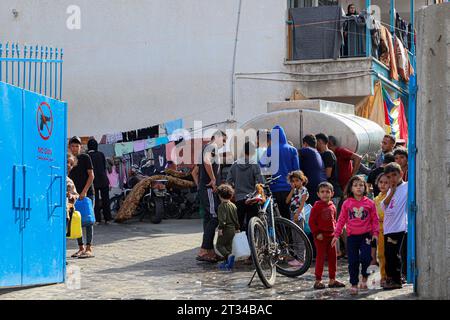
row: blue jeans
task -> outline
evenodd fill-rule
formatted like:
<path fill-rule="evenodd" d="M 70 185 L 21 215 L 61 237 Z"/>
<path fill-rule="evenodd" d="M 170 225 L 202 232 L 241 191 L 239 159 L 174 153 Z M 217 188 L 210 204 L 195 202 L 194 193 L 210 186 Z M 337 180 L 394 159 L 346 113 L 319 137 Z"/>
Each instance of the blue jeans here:
<path fill-rule="evenodd" d="M 93 229 L 94 225 L 92 224 L 88 225 L 83 226 L 83 227 L 85 230 L 86 245 L 90 245 L 92 244 L 93 236 Z M 83 245 L 83 240 L 84 239 L 81 238 L 77 239 L 79 247 Z"/>
<path fill-rule="evenodd" d="M 361 264 L 361 273 L 363 277 L 367 278 L 368 276 L 367 269 L 369 266 L 372 259 L 371 254 L 371 242 L 372 236 L 368 233 L 360 235 L 352 235 L 347 237 L 347 253 L 349 266 L 348 267 L 349 272 L 350 276 L 350 281 L 351 285 L 358 285 L 359 281 L 359 276 L 360 266 Z"/>

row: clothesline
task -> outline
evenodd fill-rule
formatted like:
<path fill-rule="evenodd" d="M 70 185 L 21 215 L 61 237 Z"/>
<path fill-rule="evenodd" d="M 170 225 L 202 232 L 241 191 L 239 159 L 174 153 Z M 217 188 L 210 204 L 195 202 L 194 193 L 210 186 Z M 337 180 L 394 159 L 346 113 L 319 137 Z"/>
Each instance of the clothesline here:
<path fill-rule="evenodd" d="M 331 23 L 333 23 L 341 21 L 340 19 L 331 19 L 333 20 L 328 20 L 317 22 L 308 23 L 296 24 L 297 25 L 292 24 L 292 27 L 303 27 L 317 25 Z M 390 28 L 392 27 L 396 30 L 402 31 L 407 33 L 408 34 L 413 34 L 413 32 L 406 31 L 388 23 L 382 21 L 374 20 Z M 341 31 L 341 29 L 331 28 L 322 27 L 318 26 L 318 28 L 326 29 L 332 31 Z M 347 33 L 356 34 L 360 34 L 358 33 L 353 33 L 349 32 Z"/>

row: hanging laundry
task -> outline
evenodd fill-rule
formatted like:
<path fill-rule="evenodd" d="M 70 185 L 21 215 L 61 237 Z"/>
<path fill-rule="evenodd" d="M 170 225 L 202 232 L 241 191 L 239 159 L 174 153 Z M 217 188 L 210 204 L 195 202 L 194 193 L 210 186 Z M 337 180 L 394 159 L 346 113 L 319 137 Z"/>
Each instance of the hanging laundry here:
<path fill-rule="evenodd" d="M 166 149 L 165 145 L 162 145 L 152 148 L 152 150 L 154 160 L 154 164 L 156 171 L 160 173 L 164 172 L 167 163 L 166 154 Z"/>
<path fill-rule="evenodd" d="M 137 139 L 137 130 L 132 130 L 127 132 L 128 141 L 130 142 L 138 140 Z"/>
<path fill-rule="evenodd" d="M 388 92 L 383 88 L 383 96 L 385 112 L 385 122 L 388 127 L 385 133 L 393 135 L 398 139 L 404 139 L 407 141 L 408 134 L 408 130 L 405 111 L 404 106 L 400 98 L 393 100 L 390 96 Z"/>
<path fill-rule="evenodd" d="M 137 139 L 140 140 L 144 140 L 150 138 L 152 135 L 152 131 L 150 127 L 146 127 L 148 128 L 145 128 L 137 130 Z"/>
<path fill-rule="evenodd" d="M 396 13 L 395 28 L 395 34 L 402 43 L 404 47 L 408 47 L 408 23 L 400 17 L 399 13 Z"/>
<path fill-rule="evenodd" d="M 122 143 L 117 143 L 114 145 L 115 151 L 116 156 L 120 156 L 119 157 L 133 152 L 133 143 L 131 142 L 126 142 Z"/>
<path fill-rule="evenodd" d="M 406 117 L 406 111 L 403 103 L 401 99 L 399 97 L 399 115 L 398 120 L 400 135 L 400 139 L 402 139 L 406 141 L 406 144 L 408 141 L 408 125 Z"/>
<path fill-rule="evenodd" d="M 111 158 L 115 156 L 114 144 L 99 144 L 98 147 L 98 151 L 102 152 L 105 156 L 107 158 Z"/>
<path fill-rule="evenodd" d="M 166 157 L 167 161 L 171 161 L 176 163 L 176 157 L 177 159 L 176 153 L 175 142 L 170 142 L 165 145 L 166 147 Z"/>
<path fill-rule="evenodd" d="M 123 137 L 122 133 L 116 133 L 112 134 L 107 134 L 106 137 L 106 144 L 112 144 L 123 141 Z"/>
<path fill-rule="evenodd" d="M 156 146 L 156 138 L 153 138 L 145 140 L 146 142 L 145 150 L 146 149 L 150 149 Z"/>
<path fill-rule="evenodd" d="M 156 126 L 153 126 L 147 129 L 149 129 L 149 134 L 150 134 L 149 138 L 155 138 L 159 137 L 160 132 L 159 129 L 159 125 L 154 125 Z"/>
<path fill-rule="evenodd" d="M 146 149 L 146 140 L 137 140 L 139 141 L 134 141 L 133 144 L 134 152 L 138 152 L 142 151 Z"/>
<path fill-rule="evenodd" d="M 131 155 L 132 159 L 132 165 L 137 165 L 137 166 L 141 167 L 141 161 L 146 158 L 145 151 L 143 150 L 141 151 L 132 153 Z"/>
<path fill-rule="evenodd" d="M 396 63 L 395 52 L 392 39 L 392 36 L 390 32 L 386 27 L 382 25 L 381 27 L 380 50 L 380 55 L 379 60 L 384 64 L 390 69 L 390 75 L 393 80 L 398 80 L 398 73 Z"/>
<path fill-rule="evenodd" d="M 388 127 L 385 120 L 385 114 L 383 97 L 381 81 L 376 81 L 374 87 L 374 95 L 368 97 L 361 103 L 356 106 L 356 115 L 373 121 L 382 127 L 386 131 Z"/>
<path fill-rule="evenodd" d="M 112 172 L 107 171 L 107 175 L 109 182 L 111 188 L 119 188 L 119 177 L 118 168 L 115 167 L 117 166 L 112 166 L 111 171 Z"/>
<path fill-rule="evenodd" d="M 178 120 L 171 121 L 164 124 L 165 130 L 166 128 L 166 133 L 168 136 L 174 134 L 172 133 L 178 129 L 184 128 L 183 127 L 183 121 L 182 119 L 178 119 Z"/>
<path fill-rule="evenodd" d="M 158 137 L 160 138 L 156 138 L 155 145 L 155 146 L 164 145 L 168 143 L 169 143 L 169 141 L 168 137 Z"/>
<path fill-rule="evenodd" d="M 409 78 L 414 72 L 409 60 L 409 56 L 407 52 L 407 51 L 398 37 L 397 36 L 395 43 L 395 53 L 398 72 L 400 76 L 405 82 L 409 82 Z"/>

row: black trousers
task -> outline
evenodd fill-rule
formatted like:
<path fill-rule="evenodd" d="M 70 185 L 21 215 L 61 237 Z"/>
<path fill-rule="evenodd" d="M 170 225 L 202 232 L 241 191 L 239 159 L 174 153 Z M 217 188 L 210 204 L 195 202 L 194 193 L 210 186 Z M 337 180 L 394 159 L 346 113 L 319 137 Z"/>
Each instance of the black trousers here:
<path fill-rule="evenodd" d="M 242 231 L 247 231 L 248 226 L 251 218 L 258 215 L 258 205 L 254 204 L 255 205 L 249 205 L 245 204 L 245 199 L 236 202 L 238 218 L 239 223 L 241 232 Z"/>
<path fill-rule="evenodd" d="M 401 255 L 402 242 L 404 242 L 406 247 L 406 232 L 400 232 L 396 233 L 384 234 L 385 246 L 386 272 L 387 277 L 391 278 L 396 284 L 401 284 L 402 262 L 406 267 L 406 261 L 402 261 L 402 253 Z"/>
<path fill-rule="evenodd" d="M 94 210 L 95 214 L 96 222 L 101 222 L 102 220 L 101 212 L 103 212 L 103 214 L 105 221 L 109 221 L 112 220 L 110 205 L 109 191 L 109 187 L 105 187 L 107 188 L 95 188 L 95 203 Z M 100 199 L 100 195 L 101 197 L 101 202 Z"/>
<path fill-rule="evenodd" d="M 278 192 L 273 192 L 273 196 L 280 212 L 281 216 L 289 220 L 290 220 L 290 207 L 287 203 L 286 205 L 286 200 L 290 192 L 291 191 L 282 191 Z"/>
<path fill-rule="evenodd" d="M 217 211 L 219 204 L 219 200 L 217 194 L 216 195 L 210 187 L 206 189 L 201 189 L 198 191 L 200 202 L 204 210 L 203 229 L 203 239 L 201 248 L 203 249 L 210 250 L 214 249 L 214 242 L 215 232 L 218 225 Z"/>

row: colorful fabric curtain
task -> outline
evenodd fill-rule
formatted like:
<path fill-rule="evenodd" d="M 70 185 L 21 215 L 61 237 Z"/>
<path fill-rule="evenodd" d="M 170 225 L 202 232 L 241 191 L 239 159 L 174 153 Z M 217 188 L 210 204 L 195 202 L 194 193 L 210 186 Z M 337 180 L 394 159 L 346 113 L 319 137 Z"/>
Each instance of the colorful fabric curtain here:
<path fill-rule="evenodd" d="M 388 92 L 383 88 L 383 94 L 385 117 L 385 123 L 387 127 L 386 133 L 393 135 L 398 139 L 404 139 L 406 142 L 408 138 L 408 127 L 406 118 L 405 109 L 403 103 L 400 98 L 393 100 L 390 96 Z"/>
<path fill-rule="evenodd" d="M 374 95 L 366 97 L 362 103 L 356 106 L 356 115 L 360 116 L 375 122 L 378 124 L 386 131 L 388 126 L 386 126 L 384 107 L 383 97 L 382 90 L 381 81 L 377 81 L 374 86 Z"/>

